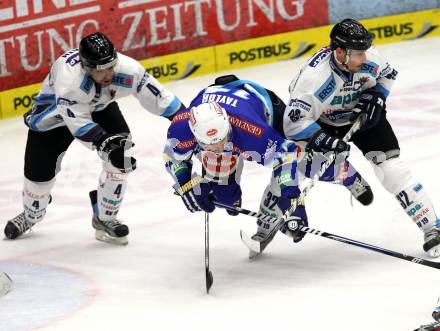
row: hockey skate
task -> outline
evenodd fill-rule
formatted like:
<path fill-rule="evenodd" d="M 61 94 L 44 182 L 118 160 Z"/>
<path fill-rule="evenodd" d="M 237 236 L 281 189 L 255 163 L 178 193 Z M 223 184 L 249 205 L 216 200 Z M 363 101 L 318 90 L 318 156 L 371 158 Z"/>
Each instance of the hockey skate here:
<path fill-rule="evenodd" d="M 103 221 L 99 219 L 96 212 L 97 208 L 97 191 L 95 190 L 89 193 L 90 198 L 93 209 L 92 225 L 95 230 L 95 238 L 100 241 L 112 244 L 120 245 L 124 245 L 128 244 L 128 239 L 129 229 L 127 225 L 121 223 L 120 221 L 116 220 Z"/>
<path fill-rule="evenodd" d="M 261 254 L 264 250 L 270 243 L 273 239 L 275 236 L 276 232 L 272 232 L 274 233 L 269 235 L 261 232 L 257 232 L 250 238 L 253 240 L 257 240 L 260 244 L 260 251 L 259 253 L 252 250 L 249 250 L 249 259 L 252 259 Z"/>
<path fill-rule="evenodd" d="M 347 189 L 351 192 L 352 196 L 353 197 L 363 205 L 366 206 L 372 203 L 374 197 L 371 188 L 367 182 L 363 179 L 359 173 L 356 174 L 356 178 L 351 186 L 347 186 Z"/>
<path fill-rule="evenodd" d="M 26 232 L 30 230 L 36 224 L 26 220 L 24 212 L 22 212 L 14 218 L 13 219 L 8 221 L 5 227 L 4 231 L 6 238 L 12 240 L 17 238 L 24 234 Z"/>
<path fill-rule="evenodd" d="M 260 255 L 271 242 L 274 238 L 277 233 L 279 228 L 282 226 L 281 222 L 284 222 L 280 219 L 274 223 L 264 223 L 259 219 L 257 222 L 258 228 L 256 233 L 250 238 L 241 230 L 241 238 L 243 242 L 249 249 L 249 259 L 253 259 Z"/>
<path fill-rule="evenodd" d="M 428 253 L 429 256 L 434 257 L 439 257 L 440 255 L 440 229 L 435 227 L 426 233 L 425 232 L 424 238 L 425 242 L 423 246 L 424 251 Z"/>

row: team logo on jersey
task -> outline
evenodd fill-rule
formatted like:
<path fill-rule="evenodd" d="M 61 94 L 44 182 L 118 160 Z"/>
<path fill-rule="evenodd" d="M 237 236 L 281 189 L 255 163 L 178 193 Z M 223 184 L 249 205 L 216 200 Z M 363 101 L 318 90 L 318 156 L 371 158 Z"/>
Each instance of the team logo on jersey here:
<path fill-rule="evenodd" d="M 335 91 L 336 87 L 336 83 L 332 74 L 330 76 L 319 89 L 315 92 L 314 96 L 317 98 L 322 102 L 323 102 Z"/>
<path fill-rule="evenodd" d="M 379 68 L 379 65 L 373 62 L 369 61 L 365 62 L 367 63 L 364 63 L 359 71 L 359 73 L 368 73 L 374 77 L 377 77 Z"/>
<path fill-rule="evenodd" d="M 132 75 L 120 73 L 114 73 L 112 79 L 112 85 L 120 86 L 126 88 L 130 88 L 133 86 L 134 76 Z"/>
<path fill-rule="evenodd" d="M 110 94 L 112 99 L 115 97 L 116 91 L 114 90 L 110 90 Z"/>

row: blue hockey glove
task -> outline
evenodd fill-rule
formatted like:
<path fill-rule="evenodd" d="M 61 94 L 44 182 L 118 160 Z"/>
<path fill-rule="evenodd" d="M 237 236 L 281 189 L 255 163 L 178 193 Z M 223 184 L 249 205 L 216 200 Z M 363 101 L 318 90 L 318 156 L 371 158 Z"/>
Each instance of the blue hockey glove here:
<path fill-rule="evenodd" d="M 356 104 L 352 114 L 350 118 L 351 121 L 355 121 L 358 116 L 363 113 L 367 114 L 367 119 L 359 131 L 365 131 L 377 125 L 385 108 L 385 96 L 380 92 L 372 89 L 368 89 L 363 92 L 360 98 L 358 103 Z"/>
<path fill-rule="evenodd" d="M 288 236 L 293 238 L 293 242 L 296 243 L 300 242 L 304 237 L 305 233 L 299 230 L 299 226 L 308 226 L 308 218 L 306 212 L 305 207 L 303 203 L 299 203 L 293 213 L 287 220 L 281 228 L 280 231 Z M 277 204 L 280 209 L 284 214 L 287 209 L 291 206 L 292 200 L 291 198 L 280 197 Z"/>
<path fill-rule="evenodd" d="M 181 197 L 186 207 L 190 212 L 203 211 L 210 213 L 214 211 L 215 207 L 213 203 L 213 197 L 209 183 L 205 183 L 201 182 L 203 183 L 198 184 L 181 195 Z"/>

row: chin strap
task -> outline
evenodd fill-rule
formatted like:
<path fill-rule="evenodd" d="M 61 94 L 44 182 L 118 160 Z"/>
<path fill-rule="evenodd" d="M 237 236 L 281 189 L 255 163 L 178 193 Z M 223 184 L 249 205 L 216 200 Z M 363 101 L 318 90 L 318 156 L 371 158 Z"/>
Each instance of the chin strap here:
<path fill-rule="evenodd" d="M 349 71 L 347 65 L 348 62 L 350 58 L 350 52 L 351 54 L 350 50 L 346 50 L 346 53 L 345 60 L 342 62 L 339 61 L 336 55 L 336 50 L 334 50 L 334 58 L 337 63 L 345 67 L 346 70 Z"/>

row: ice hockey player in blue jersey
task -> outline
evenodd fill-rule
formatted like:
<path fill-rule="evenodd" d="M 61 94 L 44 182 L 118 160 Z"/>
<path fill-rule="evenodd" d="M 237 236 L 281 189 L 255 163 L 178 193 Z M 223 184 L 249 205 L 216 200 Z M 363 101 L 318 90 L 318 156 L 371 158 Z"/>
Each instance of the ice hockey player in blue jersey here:
<path fill-rule="evenodd" d="M 395 196 L 404 210 L 424 233 L 424 243 L 423 248 L 431 257 L 440 256 L 440 221 L 435 214 L 433 206 L 424 188 L 412 175 L 400 158 L 400 147 L 392 128 L 386 117 L 386 101 L 398 72 L 372 47 L 372 36 L 363 25 L 352 19 L 345 19 L 334 26 L 330 34 L 331 44 L 315 53 L 290 84 L 290 99 L 284 117 L 284 131 L 289 139 L 307 141 L 307 148 L 319 152 L 338 151 L 338 144 L 332 143 L 343 137 L 359 114 L 364 112 L 367 116 L 367 121 L 360 131 L 352 137 L 352 142 L 359 148 L 375 169 L 385 189 Z"/>
<path fill-rule="evenodd" d="M 151 77 L 137 61 L 117 52 L 110 40 L 103 33 L 97 32 L 83 38 L 78 49 L 73 49 L 60 56 L 55 62 L 43 83 L 32 109 L 24 116 L 25 122 L 29 128 L 25 156 L 23 199 L 23 211 L 19 215 L 7 222 L 4 232 L 8 239 L 16 239 L 43 219 L 51 197 L 50 193 L 55 183 L 55 178 L 60 169 L 60 164 L 64 153 L 75 138 L 90 150 L 96 150 L 103 162 L 103 166 L 97 190 L 90 192 L 90 197 L 93 208 L 92 224 L 95 229 L 96 239 L 110 243 L 127 244 L 128 226 L 117 221 L 117 215 L 124 196 L 128 174 L 136 168 L 136 160 L 127 154 L 127 150 L 133 146 L 129 129 L 115 99 L 130 95 L 135 96 L 143 108 L 156 115 L 171 118 L 183 106 L 177 97 L 161 85 L 155 78 Z"/>
<path fill-rule="evenodd" d="M 215 209 L 212 198 L 229 205 L 241 206 L 241 193 L 239 182 L 241 173 L 240 165 L 243 160 L 253 161 L 265 166 L 272 167 L 273 171 L 269 186 L 270 196 L 265 192 L 261 204 L 260 211 L 269 215 L 280 217 L 291 204 L 292 200 L 299 196 L 297 169 L 297 156 L 298 150 L 296 144 L 284 138 L 281 133 L 282 117 L 285 105 L 273 92 L 264 88 L 253 82 L 235 79 L 235 76 L 218 77 L 215 84 L 202 90 L 191 103 L 189 108 L 176 114 L 169 129 L 165 151 L 166 168 L 175 180 L 177 186 L 181 187 L 192 179 L 192 157 L 196 156 L 201 160 L 203 177 L 208 180 L 181 196 L 185 205 L 191 212 L 203 210 L 210 213 Z M 307 226 L 307 216 L 302 202 L 290 219 Z M 304 233 L 289 230 L 286 224 L 280 230 L 298 242 L 302 239 Z M 268 230 L 265 226 L 261 226 L 262 233 Z M 330 177 L 331 171 L 325 176 Z"/>

